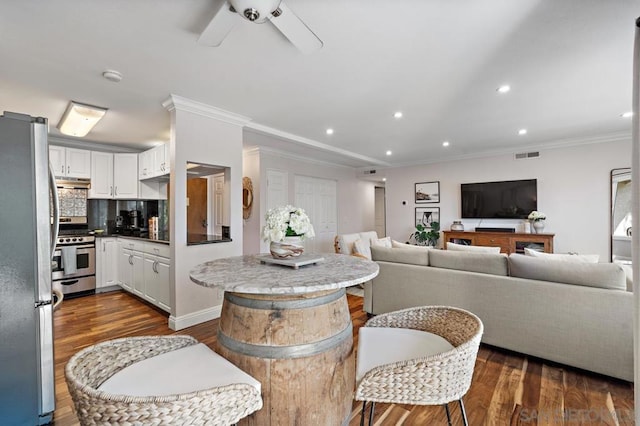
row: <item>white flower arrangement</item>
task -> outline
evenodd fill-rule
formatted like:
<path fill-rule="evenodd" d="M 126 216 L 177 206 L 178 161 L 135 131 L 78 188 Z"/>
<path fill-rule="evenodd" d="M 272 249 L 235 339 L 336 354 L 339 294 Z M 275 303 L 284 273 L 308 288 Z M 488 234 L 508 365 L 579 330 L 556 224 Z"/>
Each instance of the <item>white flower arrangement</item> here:
<path fill-rule="evenodd" d="M 538 221 L 546 220 L 546 216 L 544 213 L 537 211 L 533 211 L 529 214 L 528 219 L 535 222 Z"/>
<path fill-rule="evenodd" d="M 315 237 L 314 229 L 307 215 L 304 210 L 290 205 L 286 205 L 270 209 L 265 216 L 266 224 L 262 230 L 262 239 L 265 241 L 279 242 L 284 240 L 284 237 L 291 236 L 298 236 L 302 239 L 307 239 Z"/>

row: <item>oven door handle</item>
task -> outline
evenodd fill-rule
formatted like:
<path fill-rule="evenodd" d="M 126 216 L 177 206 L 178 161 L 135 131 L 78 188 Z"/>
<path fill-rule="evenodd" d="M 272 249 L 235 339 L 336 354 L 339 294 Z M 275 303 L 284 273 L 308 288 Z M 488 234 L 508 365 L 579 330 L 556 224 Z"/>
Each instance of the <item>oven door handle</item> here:
<path fill-rule="evenodd" d="M 75 284 L 79 282 L 79 280 L 72 280 L 70 281 L 64 281 L 60 282 L 61 285 L 65 285 L 67 286 Z"/>

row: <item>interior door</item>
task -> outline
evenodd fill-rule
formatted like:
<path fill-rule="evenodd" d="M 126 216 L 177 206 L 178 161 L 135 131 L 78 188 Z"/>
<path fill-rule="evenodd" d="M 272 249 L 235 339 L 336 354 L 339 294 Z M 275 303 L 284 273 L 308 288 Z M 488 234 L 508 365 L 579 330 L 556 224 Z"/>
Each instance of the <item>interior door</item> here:
<path fill-rule="evenodd" d="M 187 205 L 187 234 L 207 234 L 207 196 L 208 184 L 207 179 L 202 178 L 187 179 L 187 196 L 188 200 Z"/>
<path fill-rule="evenodd" d="M 323 252 L 333 252 L 333 240 L 337 232 L 337 202 L 336 181 L 328 179 L 324 179 L 304 176 L 295 176 L 295 205 L 304 209 L 308 214 L 316 234 L 315 238 L 309 240 L 305 240 L 305 249 L 310 252 L 322 253 Z"/>

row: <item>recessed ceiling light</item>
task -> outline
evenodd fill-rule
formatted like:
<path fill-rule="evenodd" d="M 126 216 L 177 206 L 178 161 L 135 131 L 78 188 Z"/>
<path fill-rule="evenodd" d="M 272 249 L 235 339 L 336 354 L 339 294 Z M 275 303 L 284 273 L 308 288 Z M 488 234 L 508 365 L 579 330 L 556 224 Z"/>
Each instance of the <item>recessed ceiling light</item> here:
<path fill-rule="evenodd" d="M 509 85 L 502 85 L 495 90 L 500 93 L 505 93 L 509 92 L 511 88 L 510 87 Z"/>
<path fill-rule="evenodd" d="M 633 112 L 631 111 L 627 111 L 629 112 L 626 112 L 622 114 L 621 113 L 621 117 L 625 118 L 629 118 L 633 116 Z"/>
<path fill-rule="evenodd" d="M 331 128 L 327 128 L 329 129 L 326 129 L 326 134 L 328 135 L 332 135 L 334 132 L 335 131 Z"/>
<path fill-rule="evenodd" d="M 386 153 L 387 157 L 388 156 L 392 155 L 392 151 L 391 150 L 387 150 Z"/>
<path fill-rule="evenodd" d="M 386 180 L 386 177 L 381 179 L 383 180 L 381 181 L 386 182 L 387 178 Z"/>
<path fill-rule="evenodd" d="M 519 135 L 526 135 L 527 133 L 527 129 L 520 129 L 518 132 Z"/>
<path fill-rule="evenodd" d="M 399 111 L 398 111 L 394 113 L 394 117 L 397 119 L 401 118 L 403 117 L 403 113 Z"/>
<path fill-rule="evenodd" d="M 442 144 L 443 147 L 448 147 L 450 144 L 450 142 L 448 141 L 444 141 Z"/>

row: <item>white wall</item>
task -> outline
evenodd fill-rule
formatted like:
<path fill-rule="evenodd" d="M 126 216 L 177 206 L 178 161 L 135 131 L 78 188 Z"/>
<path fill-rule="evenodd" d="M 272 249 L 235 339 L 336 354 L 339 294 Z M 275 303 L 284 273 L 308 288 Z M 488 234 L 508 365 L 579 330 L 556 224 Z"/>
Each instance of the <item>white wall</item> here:
<path fill-rule="evenodd" d="M 440 181 L 440 203 L 418 205 L 440 207 L 441 230 L 448 230 L 453 220 L 460 220 L 460 183 L 466 183 L 537 178 L 538 210 L 547 214 L 545 233 L 555 233 L 554 246 L 555 252 L 576 252 L 586 254 L 599 254 L 602 262 L 609 260 L 610 241 L 609 237 L 610 217 L 610 172 L 612 168 L 629 167 L 631 162 L 631 141 L 618 141 L 561 148 L 540 150 L 540 157 L 536 159 L 515 160 L 513 154 L 386 170 L 387 222 L 387 233 L 395 240 L 406 241 L 413 230 L 414 207 L 414 182 Z M 516 231 L 522 231 L 522 220 L 485 220 L 480 225 L 487 227 L 495 226 L 516 227 Z M 465 230 L 472 230 L 479 224 L 479 220 L 464 220 Z M 408 204 L 402 205 L 403 199 Z"/>
<path fill-rule="evenodd" d="M 247 234 L 244 239 L 245 245 L 244 254 L 256 253 L 256 248 L 261 252 L 268 252 L 268 245 L 260 240 L 260 230 L 264 223 L 264 217 L 266 213 L 266 203 L 267 185 L 262 183 L 266 182 L 266 169 L 282 170 L 288 172 L 288 180 L 289 202 L 293 203 L 295 199 L 295 175 L 337 180 L 337 207 L 338 213 L 337 234 L 373 230 L 375 225 L 374 209 L 375 195 L 375 183 L 361 180 L 356 177 L 356 169 L 332 165 L 313 161 L 263 148 L 251 150 L 251 154 L 260 158 L 249 158 L 246 152 L 244 160 L 245 168 L 244 174 L 252 177 L 254 188 L 254 213 L 256 221 L 245 224 L 245 231 L 250 231 L 251 235 Z M 252 132 L 245 132 L 245 143 L 251 141 Z M 253 178 L 257 163 L 260 173 L 258 179 Z M 258 228 L 254 226 L 260 221 Z"/>
<path fill-rule="evenodd" d="M 201 287 L 190 280 L 188 272 L 197 265 L 210 260 L 242 254 L 242 241 L 243 237 L 242 220 L 242 125 L 217 119 L 217 109 L 178 97 L 173 96 L 164 104 L 171 111 L 171 132 L 170 151 L 171 163 L 170 186 L 170 241 L 172 262 L 170 272 L 172 284 L 172 309 L 169 326 L 174 329 L 181 329 L 219 316 L 222 302 L 222 291 L 215 289 Z M 195 162 L 230 168 L 230 217 L 229 222 L 232 242 L 187 246 L 186 231 L 186 162 Z"/>
<path fill-rule="evenodd" d="M 254 196 L 251 214 L 247 220 L 243 220 L 243 254 L 255 254 L 261 252 L 260 244 L 261 218 L 264 216 L 261 213 L 261 204 L 263 204 L 260 195 L 261 188 L 260 173 L 260 156 L 258 150 L 248 150 L 243 153 L 243 176 L 249 177 L 252 182 Z"/>

